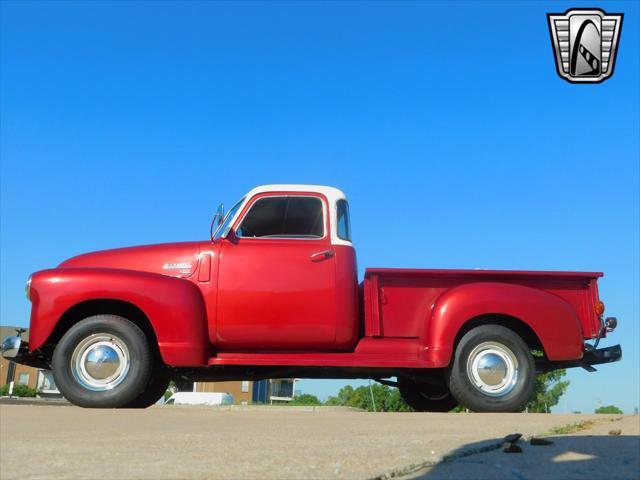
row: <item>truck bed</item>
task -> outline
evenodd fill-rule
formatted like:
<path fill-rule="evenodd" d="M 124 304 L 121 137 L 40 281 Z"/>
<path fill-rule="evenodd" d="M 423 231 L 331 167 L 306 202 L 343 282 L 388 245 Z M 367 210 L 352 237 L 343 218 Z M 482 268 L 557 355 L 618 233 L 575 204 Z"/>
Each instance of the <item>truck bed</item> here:
<path fill-rule="evenodd" d="M 505 283 L 519 285 L 548 292 L 561 298 L 575 308 L 581 321 L 583 335 L 585 339 L 595 338 L 600 330 L 600 321 L 593 308 L 594 304 L 598 301 L 597 279 L 604 274 L 600 272 L 508 271 L 502 270 L 456 270 L 371 268 L 366 270 L 364 282 L 364 304 L 365 336 L 370 337 L 401 338 L 416 338 L 420 337 L 434 307 L 443 294 L 458 286 L 473 283 Z M 531 305 L 530 309 L 535 309 L 536 305 Z"/>

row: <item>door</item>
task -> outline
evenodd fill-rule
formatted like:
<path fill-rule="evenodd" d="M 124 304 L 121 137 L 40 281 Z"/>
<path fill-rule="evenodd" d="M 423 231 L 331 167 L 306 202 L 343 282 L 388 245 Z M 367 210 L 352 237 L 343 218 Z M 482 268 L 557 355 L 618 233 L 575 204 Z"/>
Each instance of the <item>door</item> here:
<path fill-rule="evenodd" d="M 335 344 L 336 332 L 335 281 L 335 260 L 327 229 L 328 221 L 326 200 L 318 196 L 308 195 L 269 195 L 257 196 L 247 207 L 236 224 L 233 239 L 224 240 L 221 250 L 218 287 L 218 315 L 217 330 L 219 350 L 316 350 L 330 348 Z"/>

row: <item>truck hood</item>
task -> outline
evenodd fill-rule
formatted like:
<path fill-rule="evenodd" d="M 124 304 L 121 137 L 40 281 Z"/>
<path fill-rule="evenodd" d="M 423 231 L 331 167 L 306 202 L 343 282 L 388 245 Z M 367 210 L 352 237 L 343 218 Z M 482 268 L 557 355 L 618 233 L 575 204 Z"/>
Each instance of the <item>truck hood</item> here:
<path fill-rule="evenodd" d="M 200 249 L 199 242 L 183 242 L 179 243 L 172 243 L 131 247 L 97 251 L 73 257 L 61 263 L 59 268 L 105 268 L 122 269 L 157 273 L 170 276 L 185 278 L 191 276 L 197 269 Z"/>

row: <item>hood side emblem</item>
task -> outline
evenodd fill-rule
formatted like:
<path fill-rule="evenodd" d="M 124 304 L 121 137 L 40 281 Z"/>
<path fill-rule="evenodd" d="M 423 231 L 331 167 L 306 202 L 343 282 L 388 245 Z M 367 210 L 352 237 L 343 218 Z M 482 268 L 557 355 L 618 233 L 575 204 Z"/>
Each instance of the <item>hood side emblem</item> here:
<path fill-rule="evenodd" d="M 163 270 L 189 270 L 193 267 L 191 263 L 182 262 L 180 263 L 166 263 L 162 266 Z"/>

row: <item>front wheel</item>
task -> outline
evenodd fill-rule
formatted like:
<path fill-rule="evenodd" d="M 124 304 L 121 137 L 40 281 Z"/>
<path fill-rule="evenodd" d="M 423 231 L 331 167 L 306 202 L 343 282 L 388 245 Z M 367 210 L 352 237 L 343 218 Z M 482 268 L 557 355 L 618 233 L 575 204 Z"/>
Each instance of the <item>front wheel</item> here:
<path fill-rule="evenodd" d="M 139 395 L 136 399 L 126 405 L 126 408 L 140 408 L 140 409 L 149 407 L 157 403 L 165 394 L 169 386 L 170 378 L 158 368 L 156 368 L 152 375 L 152 377 L 145 389 Z"/>
<path fill-rule="evenodd" d="M 52 370 L 56 384 L 64 397 L 77 406 L 99 408 L 115 408 L 127 406 L 137 398 L 149 383 L 153 362 L 153 358 L 145 335 L 136 325 L 124 318 L 113 315 L 96 315 L 78 322 L 65 333 L 56 347 L 52 359 Z"/>
<path fill-rule="evenodd" d="M 463 405 L 476 412 L 518 412 L 524 409 L 532 394 L 535 380 L 535 367 L 534 360 L 529 348 L 519 335 L 507 328 L 499 325 L 484 325 L 471 330 L 464 335 L 457 346 L 452 363 L 448 370 L 448 385 L 453 396 Z"/>

